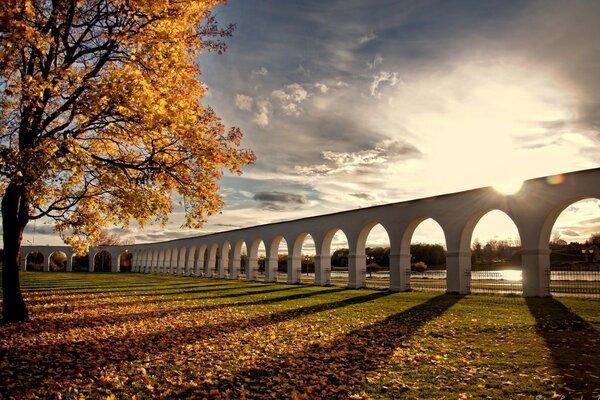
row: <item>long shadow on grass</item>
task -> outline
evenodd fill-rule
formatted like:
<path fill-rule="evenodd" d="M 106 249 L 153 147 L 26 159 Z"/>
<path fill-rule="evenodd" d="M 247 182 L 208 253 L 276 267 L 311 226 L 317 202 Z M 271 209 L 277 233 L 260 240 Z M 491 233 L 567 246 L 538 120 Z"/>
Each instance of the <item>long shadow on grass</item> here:
<path fill-rule="evenodd" d="M 563 390 L 560 394 L 570 398 L 597 399 L 600 394 L 600 334 L 585 320 L 573 312 L 558 300 L 551 298 L 526 298 L 526 303 L 531 313 L 536 318 L 536 329 L 538 333 L 544 340 L 553 360 L 554 366 L 562 381 Z"/>
<path fill-rule="evenodd" d="M 72 329 L 91 328 L 124 323 L 149 319 L 152 321 L 173 316 L 175 317 L 185 312 L 198 312 L 198 318 L 202 317 L 201 313 L 234 307 L 248 307 L 293 301 L 321 295 L 327 295 L 348 290 L 347 288 L 325 288 L 308 292 L 242 302 L 231 302 L 208 305 L 197 305 L 181 306 L 170 309 L 112 314 L 102 314 L 92 318 L 88 315 L 74 316 L 68 319 L 60 319 L 39 317 L 40 323 L 34 327 L 30 327 L 27 332 L 30 335 L 36 334 L 50 330 L 61 331 Z M 315 306 L 301 308 L 297 310 L 310 313 L 312 307 L 318 310 L 322 307 L 328 307 L 327 304 L 333 304 L 334 309 L 339 304 L 352 304 L 354 298 L 340 302 L 321 304 Z M 289 288 L 303 288 L 299 286 L 291 287 L 287 286 L 280 289 L 285 290 Z M 375 298 L 387 294 L 387 291 L 382 294 L 374 293 Z M 359 296 L 356 301 L 361 303 L 364 296 Z M 266 293 L 264 291 L 252 293 L 256 295 Z M 293 313 L 298 309 L 291 309 L 287 312 Z M 57 307 L 56 311 L 60 313 L 61 307 Z M 152 303 L 151 300 L 144 303 Z M 215 297 L 206 297 L 210 299 Z"/>
<path fill-rule="evenodd" d="M 175 397 L 182 398 L 196 398 L 215 390 L 221 393 L 230 393 L 232 398 L 244 397 L 255 398 L 266 396 L 270 398 L 279 398 L 288 397 L 295 392 L 310 398 L 348 398 L 353 394 L 361 390 L 361 385 L 365 384 L 368 372 L 381 368 L 398 347 L 408 340 L 428 322 L 438 317 L 460 300 L 464 296 L 444 294 L 433 298 L 423 303 L 391 316 L 372 325 L 353 331 L 348 334 L 326 343 L 315 344 L 297 353 L 262 364 L 259 368 L 242 370 L 224 379 L 215 378 L 212 385 L 202 385 L 197 388 L 181 390 Z"/>
<path fill-rule="evenodd" d="M 16 398 L 25 397 L 25 394 L 48 389 L 58 391 L 73 385 L 74 376 L 80 382 L 96 381 L 101 371 L 108 366 L 130 361 L 145 360 L 155 355 L 173 352 L 189 343 L 222 339 L 223 335 L 246 331 L 295 319 L 320 312 L 376 300 L 392 293 L 383 291 L 369 294 L 356 296 L 336 302 L 331 302 L 296 308 L 270 314 L 262 315 L 240 320 L 230 320 L 217 324 L 207 324 L 180 328 L 175 331 L 167 326 L 150 334 L 124 337 L 118 335 L 101 340 L 90 340 L 93 338 L 82 338 L 81 342 L 59 342 L 49 345 L 30 345 L 26 343 L 19 343 L 0 353 L 0 364 L 4 370 L 4 385 L 0 380 L 0 394 L 7 393 L 10 386 L 10 394 Z M 112 382 L 103 382 L 104 387 L 117 394 L 122 388 L 111 386 Z M 18 323 L 11 327 L 18 330 Z M 378 342 L 378 346 L 386 342 Z M 323 291 L 314 294 L 327 293 Z"/>
<path fill-rule="evenodd" d="M 79 290 L 75 289 L 65 290 L 59 288 L 49 291 L 45 291 L 37 296 L 54 296 L 58 294 L 71 294 L 76 295 L 120 293 L 125 293 L 122 295 L 138 296 L 142 295 L 147 296 L 160 296 L 173 294 L 220 291 L 233 290 L 237 289 L 235 285 L 225 283 L 208 285 L 188 282 L 185 285 L 177 284 L 179 289 L 175 289 L 170 285 L 165 287 L 164 284 L 156 283 L 151 285 L 149 284 L 142 287 L 138 285 L 118 286 L 111 286 L 107 288 L 102 286 L 96 286 L 97 290 Z M 160 292 L 170 290 L 172 292 Z M 42 292 L 36 290 L 35 292 Z"/>

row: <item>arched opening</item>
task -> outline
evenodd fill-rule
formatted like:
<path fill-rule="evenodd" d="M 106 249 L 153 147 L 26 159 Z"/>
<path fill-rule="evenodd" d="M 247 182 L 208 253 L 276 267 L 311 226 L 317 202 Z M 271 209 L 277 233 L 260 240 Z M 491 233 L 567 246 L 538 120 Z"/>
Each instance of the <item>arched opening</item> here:
<path fill-rule="evenodd" d="M 521 258 L 521 245 L 520 236 L 516 225 L 508 215 L 499 210 L 490 210 L 479 219 L 471 236 L 471 272 L 470 291 L 474 293 L 491 293 L 522 294 L 523 288 Z"/>
<path fill-rule="evenodd" d="M 330 264 L 330 275 L 329 282 L 325 282 L 324 284 L 329 284 L 345 286 L 348 286 L 349 243 L 345 234 L 341 229 L 334 228 L 327 232 L 323 241 L 321 255 L 322 260 L 326 262 L 329 260 Z"/>
<path fill-rule="evenodd" d="M 168 264 L 170 265 L 169 274 L 174 275 L 178 274 L 178 265 L 179 249 L 175 248 L 172 248 L 171 251 L 170 263 Z"/>
<path fill-rule="evenodd" d="M 247 248 L 244 240 L 238 240 L 233 247 L 232 254 L 232 260 L 230 264 L 231 271 L 230 272 L 230 279 L 240 279 L 245 280 L 245 268 L 247 261 Z"/>
<path fill-rule="evenodd" d="M 31 252 L 27 255 L 26 260 L 26 270 L 29 271 L 43 271 L 44 267 L 44 257 L 42 253 L 40 252 Z"/>
<path fill-rule="evenodd" d="M 221 278 L 229 278 L 230 270 L 230 266 L 229 268 L 231 257 L 231 246 L 229 241 L 225 241 L 221 247 L 219 254 L 218 277 Z"/>
<path fill-rule="evenodd" d="M 292 284 L 297 284 L 303 282 L 311 283 L 315 281 L 315 262 L 316 248 L 314 239 L 309 233 L 305 232 L 299 235 L 295 240 L 291 254 L 291 262 L 288 262 L 287 283 Z"/>
<path fill-rule="evenodd" d="M 89 269 L 89 255 L 87 254 L 82 256 L 76 255 L 74 255 L 72 261 L 72 271 L 75 272 L 87 272 Z"/>
<path fill-rule="evenodd" d="M 177 265 L 177 269 L 176 274 L 179 275 L 186 275 L 186 260 L 187 250 L 185 246 L 184 246 L 179 249 L 179 251 Z"/>
<path fill-rule="evenodd" d="M 418 218 L 408 225 L 405 235 L 408 243 L 403 243 L 402 253 L 409 255 L 407 268 L 410 268 L 410 288 L 414 290 L 422 290 L 445 291 L 447 286 L 446 281 L 447 276 L 446 265 L 446 239 L 442 228 L 437 221 L 431 218 Z"/>
<path fill-rule="evenodd" d="M 376 288 L 390 288 L 390 283 L 389 263 L 390 245 L 389 236 L 385 228 L 380 224 L 375 224 L 369 231 L 366 239 L 365 248 L 366 276 L 366 286 Z"/>
<path fill-rule="evenodd" d="M 203 246 L 201 256 L 202 277 L 209 277 L 212 275 L 208 275 L 209 257 L 209 250 L 208 246 L 204 245 Z"/>
<path fill-rule="evenodd" d="M 219 261 L 219 247 L 216 243 L 211 245 L 209 251 L 207 248 L 207 256 L 205 274 L 206 277 L 214 277 L 217 272 L 217 268 Z"/>
<path fill-rule="evenodd" d="M 169 274 L 171 271 L 171 249 L 169 248 L 164 251 L 164 255 L 162 268 L 162 272 L 165 274 Z"/>
<path fill-rule="evenodd" d="M 150 272 L 153 273 L 158 273 L 158 267 L 159 263 L 160 251 L 159 250 L 155 250 L 153 253 Z"/>
<path fill-rule="evenodd" d="M 261 238 L 257 238 L 252 242 L 248 256 L 248 260 L 246 270 L 246 281 L 264 280 L 265 263 L 266 251 L 264 243 Z"/>
<path fill-rule="evenodd" d="M 112 259 L 111 255 L 108 251 L 103 250 L 95 254 L 94 261 L 94 272 L 110 272 L 112 269 Z"/>
<path fill-rule="evenodd" d="M 558 295 L 600 297 L 600 200 L 593 198 L 589 198 L 574 202 L 563 207 L 560 213 L 553 224 L 549 240 L 550 256 L 550 294 Z"/>
<path fill-rule="evenodd" d="M 287 276 L 288 264 L 288 247 L 287 242 L 283 236 L 276 236 L 273 240 L 269 249 L 269 253 L 266 261 L 265 282 L 285 281 Z"/>
<path fill-rule="evenodd" d="M 187 258 L 187 262 L 184 275 L 189 276 L 197 276 L 196 269 L 197 257 L 198 257 L 197 253 L 197 249 L 196 245 L 192 245 L 190 248 L 189 253 Z"/>
<path fill-rule="evenodd" d="M 67 260 L 67 256 L 64 252 L 60 251 L 55 251 L 49 256 L 48 263 L 49 271 L 54 272 L 66 272 Z"/>
<path fill-rule="evenodd" d="M 156 273 L 160 274 L 164 272 L 165 252 L 165 250 L 159 250 L 156 268 Z"/>
<path fill-rule="evenodd" d="M 131 272 L 133 265 L 132 260 L 133 262 L 133 253 L 132 253 L 127 250 L 126 250 L 119 255 L 119 272 Z"/>
<path fill-rule="evenodd" d="M 196 276 L 201 277 L 203 277 L 206 269 L 206 261 L 208 257 L 207 253 L 208 253 L 206 244 L 201 244 L 198 249 L 197 252 L 197 257 L 195 265 L 196 275 Z"/>

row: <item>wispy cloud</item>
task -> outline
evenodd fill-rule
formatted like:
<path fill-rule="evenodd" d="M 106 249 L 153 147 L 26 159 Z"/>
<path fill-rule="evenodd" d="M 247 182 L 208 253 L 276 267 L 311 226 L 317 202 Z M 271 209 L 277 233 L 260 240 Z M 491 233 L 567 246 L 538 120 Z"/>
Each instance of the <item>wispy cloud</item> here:
<path fill-rule="evenodd" d="M 414 158 L 419 158 L 422 154 L 416 147 L 398 140 L 386 140 L 377 144 L 374 148 L 355 152 L 340 152 L 328 150 L 321 152 L 321 156 L 325 163 L 306 166 L 295 166 L 296 173 L 307 176 L 314 175 L 331 175 L 340 173 L 357 172 L 364 172 L 365 169 L 372 170 L 372 167 L 384 164 L 390 162 L 402 161 Z"/>
<path fill-rule="evenodd" d="M 257 111 L 253 120 L 256 124 L 263 128 L 269 125 L 270 116 L 272 112 L 272 108 L 271 104 L 268 100 L 264 99 L 257 99 L 255 103 Z"/>
<path fill-rule="evenodd" d="M 273 192 L 259 192 L 254 195 L 254 199 L 259 203 L 261 208 L 272 211 L 283 211 L 287 209 L 285 205 L 294 204 L 299 205 L 306 204 L 307 200 L 304 195 L 284 192 L 275 191 Z"/>
<path fill-rule="evenodd" d="M 254 103 L 254 99 L 251 97 L 246 95 L 240 94 L 236 94 L 234 101 L 235 104 L 237 108 L 243 111 L 251 111 Z"/>
<path fill-rule="evenodd" d="M 369 33 L 360 37 L 358 41 L 361 45 L 371 41 L 377 38 L 377 35 L 376 35 L 372 32 Z"/>
<path fill-rule="evenodd" d="M 380 71 L 377 75 L 374 75 L 370 87 L 370 95 L 376 97 L 380 97 L 380 86 L 385 85 L 391 86 L 395 86 L 400 80 L 397 72 L 392 72 L 394 73 L 384 71 Z"/>
<path fill-rule="evenodd" d="M 308 93 L 299 83 L 293 83 L 280 89 L 274 90 L 270 95 L 278 101 L 280 107 L 286 115 L 293 116 L 299 116 L 303 113 L 303 109 L 301 103 L 308 98 Z"/>
<path fill-rule="evenodd" d="M 261 68 L 254 69 L 251 71 L 251 75 L 255 77 L 261 76 L 262 77 L 266 76 L 268 74 L 268 70 L 263 66 L 259 67 Z"/>

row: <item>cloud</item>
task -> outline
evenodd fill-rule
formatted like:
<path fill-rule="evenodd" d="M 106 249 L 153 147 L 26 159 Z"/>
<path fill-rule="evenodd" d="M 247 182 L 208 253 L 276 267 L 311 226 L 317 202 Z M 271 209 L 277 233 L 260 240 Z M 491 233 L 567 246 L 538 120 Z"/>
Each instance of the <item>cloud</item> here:
<path fill-rule="evenodd" d="M 269 120 L 272 110 L 271 104 L 268 100 L 264 99 L 258 99 L 255 103 L 257 111 L 255 115 L 254 122 L 263 128 L 269 125 Z"/>
<path fill-rule="evenodd" d="M 399 162 L 414 158 L 419 158 L 423 155 L 418 149 L 410 144 L 395 140 L 389 139 L 377 143 L 374 148 L 355 152 L 340 152 L 328 150 L 321 152 L 321 156 L 325 163 L 308 166 L 295 166 L 294 171 L 300 175 L 308 176 L 323 175 L 329 175 L 347 172 L 369 172 L 375 167 L 383 165 L 392 162 Z"/>
<path fill-rule="evenodd" d="M 265 210 L 272 211 L 286 211 L 285 204 L 306 204 L 307 202 L 305 196 L 298 194 L 284 192 L 274 191 L 272 192 L 259 192 L 254 195 L 254 200 L 260 203 L 260 207 Z"/>
<path fill-rule="evenodd" d="M 367 65 L 370 70 L 374 69 L 382 65 L 384 60 L 384 58 L 378 52 L 372 62 L 367 61 Z"/>
<path fill-rule="evenodd" d="M 374 200 L 375 198 L 375 197 L 367 193 L 351 193 L 350 196 L 365 200 Z"/>
<path fill-rule="evenodd" d="M 305 196 L 298 194 L 282 192 L 275 191 L 273 192 L 259 192 L 254 195 L 254 200 L 261 202 L 274 202 L 287 203 L 306 204 L 307 202 Z"/>
<path fill-rule="evenodd" d="M 314 85 L 316 89 L 320 91 L 322 93 L 326 93 L 330 90 L 328 86 L 322 83 L 318 82 L 317 81 Z"/>
<path fill-rule="evenodd" d="M 577 232 L 573 230 L 563 230 L 560 232 L 561 234 L 562 235 L 576 237 L 581 235 Z"/>
<path fill-rule="evenodd" d="M 400 81 L 397 72 L 392 73 L 384 71 L 380 71 L 378 74 L 373 76 L 373 81 L 371 82 L 370 89 L 371 96 L 376 97 L 380 96 L 379 86 L 386 83 L 390 86 L 394 86 Z"/>
<path fill-rule="evenodd" d="M 246 95 L 240 94 L 236 94 L 234 101 L 235 104 L 238 109 L 245 111 L 251 111 L 252 107 L 254 103 L 254 99 L 251 97 Z"/>
<path fill-rule="evenodd" d="M 311 73 L 310 69 L 309 69 L 305 67 L 301 64 L 299 64 L 297 70 L 296 68 L 296 72 L 306 77 L 310 77 Z"/>
<path fill-rule="evenodd" d="M 268 74 L 268 70 L 263 66 L 261 66 L 261 67 L 257 69 L 253 69 L 251 72 L 251 75 L 255 77 L 258 76 L 265 76 Z"/>
<path fill-rule="evenodd" d="M 299 83 L 294 83 L 289 85 L 288 85 L 281 89 L 274 90 L 270 95 L 277 100 L 278 100 L 280 107 L 286 115 L 293 116 L 300 116 L 303 112 L 301 105 L 302 102 L 308 98 L 308 93 Z"/>
<path fill-rule="evenodd" d="M 359 38 L 359 44 L 364 44 L 377 38 L 377 34 L 376 36 L 373 32 L 371 32 Z"/>

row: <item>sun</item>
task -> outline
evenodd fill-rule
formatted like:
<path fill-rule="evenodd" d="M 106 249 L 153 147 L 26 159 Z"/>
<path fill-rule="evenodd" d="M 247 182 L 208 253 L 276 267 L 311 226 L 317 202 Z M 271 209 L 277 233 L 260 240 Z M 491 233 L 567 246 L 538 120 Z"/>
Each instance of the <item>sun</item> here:
<path fill-rule="evenodd" d="M 514 178 L 512 179 L 504 179 L 493 185 L 493 188 L 498 192 L 505 195 L 511 195 L 515 194 L 520 191 L 523 185 L 523 180 L 518 179 Z"/>

